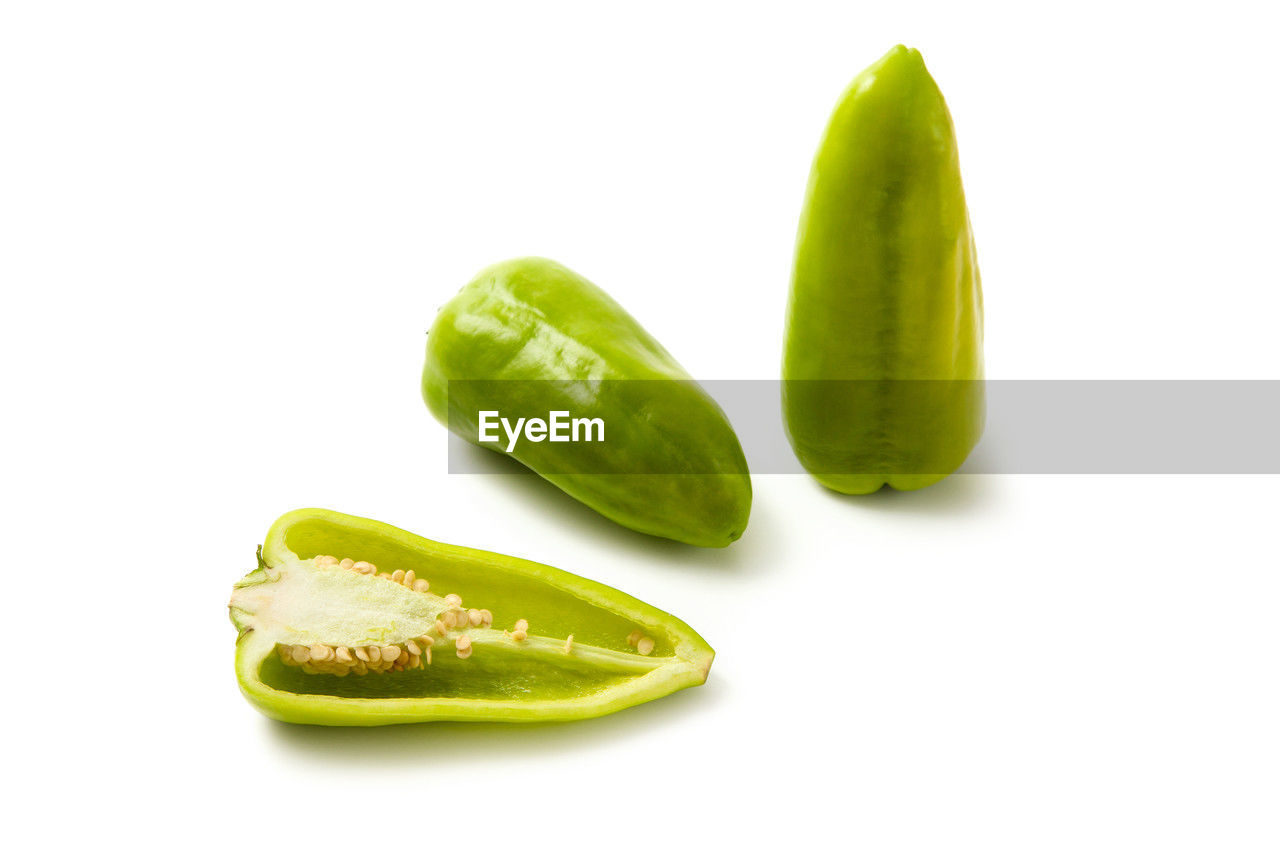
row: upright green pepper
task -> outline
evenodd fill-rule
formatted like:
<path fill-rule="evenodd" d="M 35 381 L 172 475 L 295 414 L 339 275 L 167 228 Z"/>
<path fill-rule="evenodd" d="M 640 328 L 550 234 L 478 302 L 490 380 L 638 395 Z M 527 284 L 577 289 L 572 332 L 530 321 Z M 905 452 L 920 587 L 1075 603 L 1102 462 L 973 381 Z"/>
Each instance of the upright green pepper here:
<path fill-rule="evenodd" d="M 856 77 L 836 109 L 815 158 L 799 229 L 787 322 L 783 371 L 784 418 L 790 441 L 803 465 L 824 485 L 839 492 L 862 495 L 884 486 L 912 490 L 936 482 L 960 466 L 981 435 L 985 410 L 982 358 L 982 294 L 951 118 L 942 95 L 917 51 L 898 46 Z"/>
<path fill-rule="evenodd" d="M 363 726 L 442 720 L 540 721 L 582 719 L 610 713 L 704 682 L 715 652 L 681 620 L 607 586 L 543 565 L 516 558 L 434 542 L 378 522 L 317 509 L 288 512 L 273 524 L 259 553 L 259 567 L 236 585 L 229 608 L 237 630 L 236 673 L 244 695 L 265 714 L 287 722 Z"/>
<path fill-rule="evenodd" d="M 600 288 L 556 262 L 527 257 L 487 267 L 442 308 L 428 335 L 422 390 L 431 413 L 469 442 L 512 456 L 578 500 L 630 529 L 701 546 L 723 547 L 740 537 L 748 521 L 752 486 L 741 446 L 723 411 L 658 342 Z M 488 434 L 498 441 L 482 442 L 481 417 L 506 417 L 512 423 L 562 412 L 576 421 L 599 421 L 598 441 L 548 441 L 545 434 L 513 441 L 497 428 Z M 593 437 L 589 427 L 581 437 Z"/>

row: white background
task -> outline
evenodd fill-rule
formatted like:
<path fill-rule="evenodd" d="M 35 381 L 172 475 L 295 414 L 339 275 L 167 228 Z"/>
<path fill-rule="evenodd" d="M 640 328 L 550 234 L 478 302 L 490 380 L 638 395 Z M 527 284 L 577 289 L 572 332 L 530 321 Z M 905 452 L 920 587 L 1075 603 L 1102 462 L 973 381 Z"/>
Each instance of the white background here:
<path fill-rule="evenodd" d="M 700 379 L 776 377 L 794 230 L 811 156 L 832 106 L 852 76 L 899 41 L 921 49 L 953 112 L 987 295 L 987 371 L 994 378 L 1278 378 L 1279 66 L 1265 4 L 981 3 L 670 4 L 7 3 L 0 15 L 0 279 L 4 287 L 6 702 L 7 834 L 29 845 L 293 849 L 777 849 L 812 843 L 872 851 L 1271 850 L 1280 846 L 1280 593 L 1276 477 L 957 477 L 920 493 L 841 499 L 803 477 L 759 476 L 747 534 L 727 551 L 699 550 L 630 534 L 538 482 L 445 473 L 445 435 L 418 398 L 421 351 L 434 311 L 483 265 L 522 253 L 553 256 L 609 290 Z M 446 724 L 376 730 L 300 729 L 267 721 L 238 695 L 225 600 L 275 516 L 311 504 L 378 518 L 433 538 L 531 557 L 617 586 L 686 618 L 719 652 L 707 685 L 602 720 L 548 727 Z"/>

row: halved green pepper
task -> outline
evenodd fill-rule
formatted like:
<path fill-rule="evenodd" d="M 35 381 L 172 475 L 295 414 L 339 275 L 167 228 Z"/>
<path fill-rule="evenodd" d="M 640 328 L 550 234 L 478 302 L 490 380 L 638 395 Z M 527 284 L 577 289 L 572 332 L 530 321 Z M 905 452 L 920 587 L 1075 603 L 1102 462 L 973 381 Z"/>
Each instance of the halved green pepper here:
<path fill-rule="evenodd" d="M 787 320 L 783 373 L 783 403 L 787 434 L 802 464 L 825 486 L 851 495 L 872 492 L 886 484 L 897 489 L 916 489 L 936 482 L 960 466 L 982 433 L 985 409 L 982 357 L 982 291 L 951 118 L 945 102 L 918 51 L 898 46 L 857 76 L 836 108 L 815 158 L 799 229 Z"/>
<path fill-rule="evenodd" d="M 715 653 L 686 623 L 615 589 L 547 566 L 512 557 L 434 542 L 379 522 L 319 509 L 302 509 L 283 515 L 271 528 L 259 553 L 259 568 L 237 583 L 229 607 L 237 630 L 236 672 L 243 694 L 267 716 L 293 723 L 366 726 L 439 720 L 550 721 L 589 718 L 617 711 L 704 682 Z"/>
<path fill-rule="evenodd" d="M 431 412 L 447 427 L 473 444 L 508 454 L 597 512 L 631 529 L 699 546 L 724 547 L 740 537 L 747 523 L 752 499 L 750 475 L 738 438 L 721 408 L 641 325 L 599 287 L 556 262 L 541 258 L 520 258 L 485 268 L 441 309 L 428 334 L 422 393 Z M 560 410 L 577 419 L 600 421 L 603 442 L 520 441 L 509 450 L 505 441 L 485 444 L 480 439 L 480 417 L 487 410 L 509 416 L 545 417 Z"/>

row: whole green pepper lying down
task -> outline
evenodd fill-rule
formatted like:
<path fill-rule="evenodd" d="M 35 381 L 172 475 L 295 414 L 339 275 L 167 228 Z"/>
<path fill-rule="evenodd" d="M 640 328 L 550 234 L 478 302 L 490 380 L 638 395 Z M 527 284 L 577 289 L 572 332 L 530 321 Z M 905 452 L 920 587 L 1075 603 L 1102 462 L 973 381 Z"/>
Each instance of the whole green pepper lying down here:
<path fill-rule="evenodd" d="M 441 309 L 429 332 L 422 382 L 423 397 L 434 417 L 471 443 L 510 455 L 579 501 L 621 525 L 637 531 L 703 547 L 725 547 L 740 537 L 747 524 L 752 500 L 751 480 L 742 448 L 724 412 L 707 393 L 633 317 L 596 285 L 556 262 L 541 258 L 518 258 L 485 268 Z M 544 416 L 558 410 L 602 423 L 602 442 L 521 441 L 511 449 L 478 441 L 480 412 L 489 409 L 507 416 Z"/>
<path fill-rule="evenodd" d="M 434 542 L 378 522 L 320 509 L 302 509 L 283 515 L 271 528 L 259 553 L 259 568 L 237 583 L 230 602 L 231 619 L 237 628 L 236 671 L 243 694 L 266 715 L 286 722 L 366 726 L 439 720 L 542 721 L 581 719 L 607 714 L 704 682 L 715 653 L 685 622 L 614 589 L 551 567 L 512 557 Z"/>

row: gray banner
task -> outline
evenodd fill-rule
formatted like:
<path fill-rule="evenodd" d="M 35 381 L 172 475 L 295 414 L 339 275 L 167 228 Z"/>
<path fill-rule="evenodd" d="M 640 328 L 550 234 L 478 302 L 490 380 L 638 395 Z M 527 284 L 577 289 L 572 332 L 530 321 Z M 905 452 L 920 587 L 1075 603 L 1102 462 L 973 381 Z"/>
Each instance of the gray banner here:
<path fill-rule="evenodd" d="M 991 380 L 981 383 L 913 382 L 789 382 L 788 395 L 830 400 L 832 425 L 837 433 L 843 425 L 865 441 L 869 424 L 893 422 L 899 425 L 879 432 L 890 456 L 902 422 L 927 430 L 929 406 L 986 396 L 986 423 L 980 440 L 958 472 L 973 474 L 1280 474 L 1280 380 Z M 572 419 L 599 417 L 593 401 L 645 399 L 663 382 L 596 381 L 579 383 L 499 382 L 450 383 L 451 430 L 448 448 L 449 473 L 511 473 L 520 470 L 493 458 L 479 446 L 507 454 L 511 433 L 498 422 L 489 431 L 500 439 L 477 446 L 454 433 L 476 437 L 479 410 L 496 411 L 513 426 L 522 418 L 548 419 L 549 412 L 536 403 L 549 399 L 570 400 L 562 409 L 570 420 L 560 434 L 572 434 Z M 781 380 L 720 380 L 678 384 L 685 399 L 698 385 L 722 408 L 732 424 L 753 474 L 796 474 L 805 472 L 784 433 Z M 698 474 L 697 460 L 681 459 L 668 465 L 661 457 L 647 458 L 645 468 L 618 469 L 617 461 L 625 456 L 611 451 L 610 437 L 631 436 L 627 423 L 642 418 L 653 434 L 685 428 L 678 420 L 656 421 L 642 407 L 603 406 L 603 441 L 539 444 L 540 459 L 554 458 L 552 473 Z M 916 470 L 906 453 L 888 463 L 895 473 L 930 474 L 947 472 Z M 836 469 L 826 473 L 866 473 L 862 457 Z M 518 457 L 531 446 L 526 432 L 519 432 L 511 455 Z M 586 436 L 587 424 L 579 424 L 578 439 Z"/>

